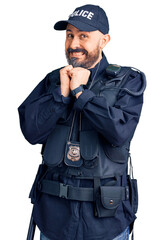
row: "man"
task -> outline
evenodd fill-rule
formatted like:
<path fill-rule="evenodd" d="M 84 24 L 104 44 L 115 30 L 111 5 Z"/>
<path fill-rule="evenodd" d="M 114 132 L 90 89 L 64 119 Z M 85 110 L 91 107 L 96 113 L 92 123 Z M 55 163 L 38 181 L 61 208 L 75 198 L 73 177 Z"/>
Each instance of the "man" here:
<path fill-rule="evenodd" d="M 46 76 L 19 107 L 21 129 L 26 139 L 32 144 L 38 143 L 43 144 L 42 152 L 43 162 L 40 166 L 30 194 L 31 200 L 34 205 L 33 214 L 34 221 L 41 231 L 41 240 L 94 240 L 98 239 L 107 240 L 128 239 L 136 216 L 137 206 L 137 191 L 136 180 L 127 175 L 128 169 L 129 146 L 139 119 L 143 101 L 143 94 L 145 86 L 145 78 L 143 73 L 133 69 L 109 64 L 102 50 L 110 40 L 108 19 L 103 9 L 94 5 L 86 5 L 75 9 L 67 21 L 57 22 L 54 27 L 57 30 L 66 30 L 66 38 L 65 45 L 66 57 L 69 65 L 53 71 Z"/>

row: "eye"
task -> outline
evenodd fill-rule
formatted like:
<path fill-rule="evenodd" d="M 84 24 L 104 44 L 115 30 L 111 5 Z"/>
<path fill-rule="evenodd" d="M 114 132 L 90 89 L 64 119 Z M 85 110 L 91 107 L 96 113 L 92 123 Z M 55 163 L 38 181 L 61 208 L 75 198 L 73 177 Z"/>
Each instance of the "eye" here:
<path fill-rule="evenodd" d="M 87 38 L 87 35 L 83 34 L 81 34 L 81 38 L 83 39 Z"/>
<path fill-rule="evenodd" d="M 67 38 L 71 39 L 72 37 L 73 39 L 73 34 L 69 33 L 67 34 Z"/>

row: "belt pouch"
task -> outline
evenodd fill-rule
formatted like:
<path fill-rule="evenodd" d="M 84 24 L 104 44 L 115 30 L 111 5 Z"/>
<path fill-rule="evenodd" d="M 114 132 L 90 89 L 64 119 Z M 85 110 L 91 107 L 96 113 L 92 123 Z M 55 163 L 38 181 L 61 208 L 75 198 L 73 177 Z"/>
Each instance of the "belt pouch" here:
<path fill-rule="evenodd" d="M 135 179 L 131 179 L 129 175 L 128 177 L 128 179 L 130 190 L 130 201 L 132 208 L 133 212 L 136 214 L 136 213 L 138 209 L 138 191 L 137 180 Z"/>
<path fill-rule="evenodd" d="M 97 215 L 99 218 L 104 217 L 114 217 L 117 210 L 122 200 L 123 189 L 122 187 L 106 186 L 101 186 L 100 189 L 100 194 L 97 198 L 96 201 Z"/>

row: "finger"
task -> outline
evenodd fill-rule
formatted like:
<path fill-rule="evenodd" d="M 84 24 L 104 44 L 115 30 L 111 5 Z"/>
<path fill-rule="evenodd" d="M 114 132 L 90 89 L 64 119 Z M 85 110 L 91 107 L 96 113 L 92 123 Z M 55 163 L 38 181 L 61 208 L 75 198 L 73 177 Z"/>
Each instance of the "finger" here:
<path fill-rule="evenodd" d="M 68 73 L 70 77 L 72 77 L 74 73 L 74 68 L 70 69 L 72 70 L 68 70 Z"/>
<path fill-rule="evenodd" d="M 74 67 L 71 65 L 67 65 L 69 66 L 66 66 L 60 70 L 60 74 L 61 73 L 65 74 L 68 73 L 68 71 L 69 71 Z"/>
<path fill-rule="evenodd" d="M 65 67 L 66 72 L 67 71 L 71 71 L 73 68 L 73 66 L 71 65 L 69 65 Z"/>

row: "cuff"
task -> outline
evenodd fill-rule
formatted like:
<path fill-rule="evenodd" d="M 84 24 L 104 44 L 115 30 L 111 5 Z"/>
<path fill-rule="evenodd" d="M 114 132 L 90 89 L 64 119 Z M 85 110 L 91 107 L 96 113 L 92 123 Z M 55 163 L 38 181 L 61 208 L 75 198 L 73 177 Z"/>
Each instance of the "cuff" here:
<path fill-rule="evenodd" d="M 60 86 L 58 87 L 52 92 L 54 99 L 56 102 L 60 102 L 65 104 L 69 104 L 71 101 L 71 97 L 70 96 L 66 97 L 65 98 L 62 94 L 61 96 L 61 91 Z"/>
<path fill-rule="evenodd" d="M 92 91 L 88 90 L 84 90 L 82 93 L 75 102 L 74 107 L 74 109 L 81 111 L 89 100 L 95 96 L 95 95 Z"/>

